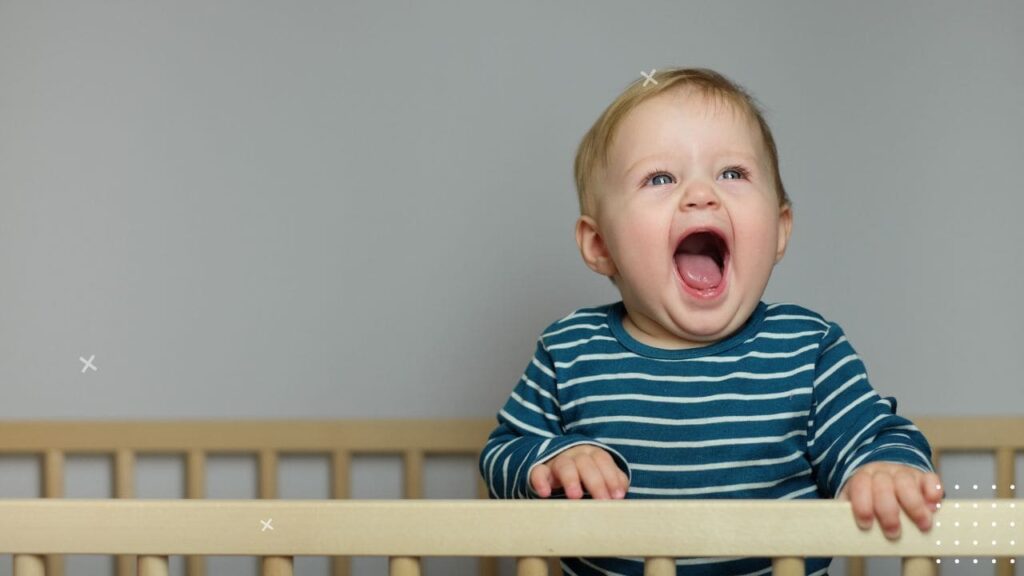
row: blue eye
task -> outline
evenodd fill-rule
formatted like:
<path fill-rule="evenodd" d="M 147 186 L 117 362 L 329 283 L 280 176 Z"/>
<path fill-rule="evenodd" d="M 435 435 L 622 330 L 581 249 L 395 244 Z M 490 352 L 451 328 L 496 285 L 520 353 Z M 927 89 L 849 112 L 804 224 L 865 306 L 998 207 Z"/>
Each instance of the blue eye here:
<path fill-rule="evenodd" d="M 741 167 L 736 166 L 726 169 L 722 174 L 723 178 L 729 180 L 742 179 L 748 177 L 749 175 L 748 171 Z M 729 174 L 735 174 L 735 177 L 731 177 L 725 176 Z"/>
<path fill-rule="evenodd" d="M 671 183 L 671 178 L 669 175 L 662 173 L 658 173 L 660 174 L 655 175 L 653 179 L 652 180 L 652 184 L 654 184 L 656 179 L 662 177 L 668 178 L 670 181 L 665 183 Z"/>
<path fill-rule="evenodd" d="M 666 171 L 662 169 L 657 169 L 644 176 L 641 184 L 645 184 L 650 180 L 653 185 L 654 181 L 657 177 L 664 176 L 671 178 L 673 177 Z"/>

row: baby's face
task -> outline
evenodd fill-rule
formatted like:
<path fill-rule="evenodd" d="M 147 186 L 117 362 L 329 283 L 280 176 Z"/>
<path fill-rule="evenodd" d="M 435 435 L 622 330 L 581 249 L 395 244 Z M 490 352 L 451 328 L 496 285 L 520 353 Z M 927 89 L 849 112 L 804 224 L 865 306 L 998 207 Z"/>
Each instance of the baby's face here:
<path fill-rule="evenodd" d="M 780 207 L 768 158 L 755 122 L 729 104 L 704 98 L 698 94 L 677 91 L 659 95 L 636 107 L 622 122 L 610 149 L 607 169 L 597 176 L 597 220 L 591 219 L 594 233 L 577 235 L 585 259 L 592 268 L 615 279 L 633 325 L 626 327 L 643 342 L 669 348 L 685 348 L 705 345 L 723 339 L 743 325 L 761 299 L 772 270 L 784 254 L 791 223 L 790 207 Z"/>

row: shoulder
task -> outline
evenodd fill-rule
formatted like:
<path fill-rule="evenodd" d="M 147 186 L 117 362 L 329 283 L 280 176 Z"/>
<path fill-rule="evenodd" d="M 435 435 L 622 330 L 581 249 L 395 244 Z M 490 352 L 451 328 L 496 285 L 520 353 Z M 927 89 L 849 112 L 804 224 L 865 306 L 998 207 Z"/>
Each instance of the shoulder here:
<path fill-rule="evenodd" d="M 820 314 L 808 308 L 792 303 L 781 302 L 767 305 L 764 321 L 767 326 L 771 326 L 773 330 L 787 332 L 820 332 L 823 337 L 829 332 L 838 328 L 836 324 L 830 321 Z"/>
<path fill-rule="evenodd" d="M 589 337 L 599 334 L 605 334 L 610 332 L 608 324 L 610 315 L 615 304 L 607 304 L 603 305 L 579 308 L 551 323 L 543 330 L 538 340 L 540 344 L 547 348 Z"/>
<path fill-rule="evenodd" d="M 805 307 L 791 303 L 776 303 L 768 305 L 765 318 L 766 325 L 772 326 L 775 331 L 813 335 L 819 340 L 821 346 L 830 346 L 838 342 L 846 342 L 846 337 L 844 331 L 836 322 L 825 317 L 821 314 Z"/>

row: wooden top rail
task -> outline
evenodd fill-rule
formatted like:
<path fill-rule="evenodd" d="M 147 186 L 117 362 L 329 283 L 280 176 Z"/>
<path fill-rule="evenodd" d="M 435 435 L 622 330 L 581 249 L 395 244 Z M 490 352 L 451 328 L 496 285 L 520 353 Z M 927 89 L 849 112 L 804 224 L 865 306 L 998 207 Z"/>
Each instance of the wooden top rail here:
<path fill-rule="evenodd" d="M 82 453 L 128 449 L 153 453 L 182 451 L 186 449 L 197 449 L 207 452 L 240 452 L 270 450 L 297 453 L 325 452 L 336 450 L 377 453 L 388 452 L 400 453 L 414 447 L 435 454 L 456 454 L 479 453 L 496 421 L 486 420 L 218 420 L 64 421 L 0 421 L 0 453 L 35 453 L 47 450 Z"/>
<path fill-rule="evenodd" d="M 924 434 L 933 448 L 940 449 L 944 452 L 959 451 L 988 451 L 1001 448 L 1019 450 L 1024 449 L 1024 416 L 947 417 L 921 416 L 907 416 Z"/>
<path fill-rule="evenodd" d="M 433 454 L 479 452 L 496 423 L 494 418 L 482 419 L 328 420 L 125 420 L 121 421 L 89 420 L 12 420 L 0 421 L 0 453 L 26 453 L 53 450 L 68 452 L 104 452 L 116 449 L 128 449 L 151 452 L 179 452 L 185 449 L 197 449 L 209 452 L 227 452 L 272 450 L 292 452 L 321 452 L 335 450 L 347 450 L 353 452 L 400 452 L 414 447 Z M 1024 450 L 1024 416 L 948 417 L 908 416 L 923 432 L 934 448 L 944 451 L 1008 449 Z"/>
<path fill-rule="evenodd" d="M 876 521 L 870 531 L 862 532 L 855 524 L 850 503 L 826 500 L 570 501 L 376 500 L 348 501 L 292 500 L 190 500 L 0 499 L 0 553 L 35 554 L 54 553 L 175 555 L 204 554 L 237 555 L 508 556 L 756 556 L 761 557 L 800 556 L 1016 556 L 1024 552 L 1024 500 L 946 500 L 934 518 L 940 524 L 924 534 L 901 514 L 902 536 L 896 543 L 885 539 Z"/>

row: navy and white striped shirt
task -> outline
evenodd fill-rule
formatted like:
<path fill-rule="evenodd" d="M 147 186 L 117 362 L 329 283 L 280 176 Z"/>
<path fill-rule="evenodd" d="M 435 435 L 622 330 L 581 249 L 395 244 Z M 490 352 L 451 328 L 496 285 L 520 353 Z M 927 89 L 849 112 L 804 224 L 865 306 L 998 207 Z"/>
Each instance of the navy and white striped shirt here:
<path fill-rule="evenodd" d="M 479 464 L 492 498 L 540 498 L 528 484 L 530 469 L 572 446 L 591 443 L 607 450 L 630 479 L 626 498 L 719 499 L 800 499 L 833 498 L 856 468 L 873 461 L 899 462 L 932 473 L 930 445 L 915 425 L 896 413 L 896 398 L 881 398 L 869 383 L 864 366 L 839 326 L 802 306 L 760 303 L 743 327 L 725 340 L 699 348 L 668 350 L 645 345 L 629 335 L 623 327 L 624 305 L 620 303 L 580 309 L 548 326 L 538 340 L 535 354 L 497 418 L 498 422 L 482 452 Z M 771 560 L 766 558 L 678 558 L 679 575 L 771 574 Z M 567 575 L 643 574 L 641 558 L 564 558 L 562 564 Z M 807 558 L 807 574 L 826 574 L 831 558 Z"/>

